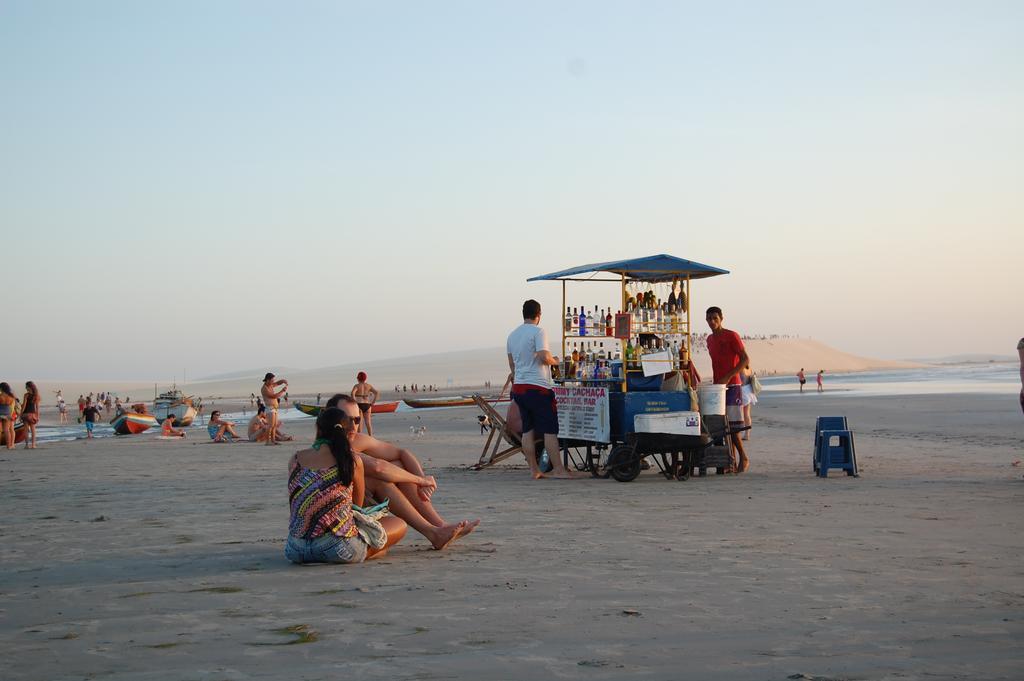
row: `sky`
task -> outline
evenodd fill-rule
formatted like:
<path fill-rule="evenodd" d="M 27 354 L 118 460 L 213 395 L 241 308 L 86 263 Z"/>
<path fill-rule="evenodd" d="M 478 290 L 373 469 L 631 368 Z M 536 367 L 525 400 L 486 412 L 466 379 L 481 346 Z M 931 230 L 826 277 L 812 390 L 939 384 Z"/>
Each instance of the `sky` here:
<path fill-rule="evenodd" d="M 1024 2 L 252 2 L 62 2 L 0 1 L 0 268 L 7 285 L 0 377 L 165 380 L 268 366 L 319 367 L 381 358 L 503 345 L 527 297 L 541 301 L 548 335 L 559 336 L 561 286 L 526 282 L 527 277 L 586 263 L 666 253 L 727 269 L 730 275 L 693 283 L 693 308 L 720 305 L 727 326 L 743 333 L 807 335 L 848 352 L 886 359 L 976 353 L 1011 355 L 1024 330 L 1021 257 L 1024 240 Z M 581 284 L 569 288 L 569 304 L 605 307 L 616 292 Z"/>

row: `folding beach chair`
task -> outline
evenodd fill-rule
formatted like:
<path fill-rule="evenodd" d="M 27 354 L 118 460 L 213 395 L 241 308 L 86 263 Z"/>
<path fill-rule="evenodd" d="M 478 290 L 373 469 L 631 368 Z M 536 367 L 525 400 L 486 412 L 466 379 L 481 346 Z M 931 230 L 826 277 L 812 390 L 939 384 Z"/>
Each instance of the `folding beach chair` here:
<path fill-rule="evenodd" d="M 828 477 L 828 469 L 838 469 L 845 470 L 849 476 L 859 477 L 856 460 L 854 434 L 849 428 L 845 416 L 818 417 L 816 422 L 812 468 L 819 477 Z M 833 445 L 834 440 L 837 444 Z"/>
<path fill-rule="evenodd" d="M 522 444 L 520 436 L 510 430 L 504 417 L 481 395 L 475 394 L 473 398 L 474 402 L 490 420 L 491 428 L 478 461 L 472 468 L 478 470 L 490 466 L 522 452 Z M 498 451 L 503 442 L 509 446 Z"/>

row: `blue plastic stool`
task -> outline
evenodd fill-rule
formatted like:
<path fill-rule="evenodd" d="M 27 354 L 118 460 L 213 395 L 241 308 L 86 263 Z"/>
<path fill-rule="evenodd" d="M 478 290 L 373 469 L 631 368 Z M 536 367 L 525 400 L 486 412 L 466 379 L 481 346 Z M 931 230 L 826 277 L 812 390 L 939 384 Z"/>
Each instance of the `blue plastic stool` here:
<path fill-rule="evenodd" d="M 821 430 L 820 435 L 819 453 L 817 473 L 819 477 L 828 477 L 828 470 L 833 469 L 845 470 L 848 476 L 859 477 L 856 460 L 854 437 L 853 432 L 849 430 Z M 834 439 L 838 444 L 832 445 Z"/>
<path fill-rule="evenodd" d="M 818 474 L 819 468 L 819 463 L 821 459 L 821 450 L 822 446 L 821 431 L 825 430 L 838 431 L 850 431 L 845 416 L 821 416 L 816 419 L 814 443 L 812 458 L 813 471 Z"/>

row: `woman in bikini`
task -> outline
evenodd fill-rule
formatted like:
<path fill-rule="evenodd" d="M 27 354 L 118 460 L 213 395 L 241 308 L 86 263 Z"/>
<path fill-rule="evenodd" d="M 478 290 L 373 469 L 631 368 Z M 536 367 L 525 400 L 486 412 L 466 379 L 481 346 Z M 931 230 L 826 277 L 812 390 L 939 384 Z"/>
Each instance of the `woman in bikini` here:
<path fill-rule="evenodd" d="M 23 408 L 21 419 L 27 428 L 26 449 L 36 449 L 36 426 L 39 420 L 39 407 L 41 399 L 39 392 L 34 382 L 28 381 L 25 385 L 26 390 L 22 402 Z"/>
<path fill-rule="evenodd" d="M 367 435 L 373 436 L 371 413 L 372 415 L 372 405 L 379 399 L 380 393 L 375 387 L 367 382 L 367 373 L 360 371 L 357 375 L 357 384 L 352 388 L 351 395 L 356 401 L 362 415 L 362 419 L 358 432 L 362 432 L 362 423 L 365 423 Z"/>
<path fill-rule="evenodd" d="M 4 382 L 0 382 L 0 430 L 6 443 L 8 450 L 15 449 L 14 419 L 16 399 L 8 383 Z"/>

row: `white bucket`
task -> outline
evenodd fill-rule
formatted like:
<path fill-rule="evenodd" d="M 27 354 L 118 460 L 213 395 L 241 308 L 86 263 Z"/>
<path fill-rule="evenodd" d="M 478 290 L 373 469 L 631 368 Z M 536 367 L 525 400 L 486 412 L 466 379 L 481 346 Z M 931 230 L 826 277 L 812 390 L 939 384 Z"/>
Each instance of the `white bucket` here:
<path fill-rule="evenodd" d="M 723 384 L 700 383 L 697 388 L 700 413 L 703 415 L 720 415 L 724 416 L 726 413 L 726 392 L 727 386 Z"/>

